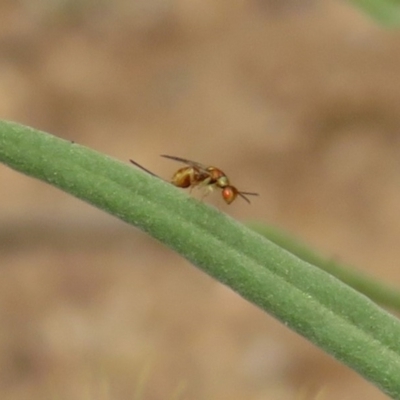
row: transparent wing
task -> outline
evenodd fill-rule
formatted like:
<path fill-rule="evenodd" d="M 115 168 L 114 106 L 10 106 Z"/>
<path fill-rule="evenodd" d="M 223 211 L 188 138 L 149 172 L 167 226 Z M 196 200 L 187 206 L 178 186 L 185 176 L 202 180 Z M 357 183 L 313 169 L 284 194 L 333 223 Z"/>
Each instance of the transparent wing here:
<path fill-rule="evenodd" d="M 183 163 L 190 166 L 198 169 L 203 172 L 208 173 L 207 168 L 208 167 L 200 163 L 182 158 L 174 156 L 166 155 L 162 155 L 160 156 L 172 160 Z"/>

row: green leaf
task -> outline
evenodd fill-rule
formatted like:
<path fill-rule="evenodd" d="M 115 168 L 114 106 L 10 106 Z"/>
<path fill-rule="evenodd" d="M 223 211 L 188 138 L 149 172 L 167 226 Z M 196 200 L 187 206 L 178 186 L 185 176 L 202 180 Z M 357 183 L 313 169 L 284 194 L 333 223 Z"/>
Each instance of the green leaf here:
<path fill-rule="evenodd" d="M 383 283 L 348 265 L 345 265 L 337 260 L 330 258 L 325 258 L 299 241 L 291 237 L 287 234 L 272 226 L 265 224 L 253 223 L 247 225 L 274 243 L 290 252 L 305 261 L 315 265 L 339 279 L 343 282 L 369 297 L 372 300 L 379 304 L 400 312 L 400 291 L 399 289 Z"/>
<path fill-rule="evenodd" d="M 361 8 L 375 19 L 381 23 L 388 26 L 393 27 L 400 26 L 400 0 L 351 0 L 354 4 Z"/>
<path fill-rule="evenodd" d="M 158 240 L 181 254 L 195 265 L 280 320 L 285 324 L 358 372 L 394 398 L 400 399 L 400 322 L 367 298 L 320 269 L 300 259 L 222 213 L 190 197 L 186 193 L 163 181 L 142 171 L 74 143 L 10 122 L 0 122 L 0 160 L 10 167 L 51 184 L 145 231 Z"/>

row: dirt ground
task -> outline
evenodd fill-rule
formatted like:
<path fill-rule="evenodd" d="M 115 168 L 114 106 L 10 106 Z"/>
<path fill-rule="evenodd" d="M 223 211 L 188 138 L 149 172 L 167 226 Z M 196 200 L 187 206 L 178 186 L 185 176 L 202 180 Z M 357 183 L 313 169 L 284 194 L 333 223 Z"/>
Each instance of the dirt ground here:
<path fill-rule="evenodd" d="M 400 206 L 400 32 L 385 30 L 349 4 L 338 1 L 211 0 L 63 1 L 1 1 L 0 6 L 0 117 L 21 122 L 106 153 L 121 160 L 134 159 L 167 179 L 178 166 L 158 156 L 167 153 L 222 167 L 240 189 L 261 193 L 250 206 L 239 199 L 229 207 L 214 193 L 205 200 L 239 220 L 257 220 L 283 228 L 326 255 L 350 263 L 380 279 L 400 284 Z M 5 400 L 28 399 L 94 399 L 287 400 L 386 399 L 382 393 L 358 376 L 145 234 L 47 185 L 0 166 L 1 203 L 0 214 L 0 398 Z"/>

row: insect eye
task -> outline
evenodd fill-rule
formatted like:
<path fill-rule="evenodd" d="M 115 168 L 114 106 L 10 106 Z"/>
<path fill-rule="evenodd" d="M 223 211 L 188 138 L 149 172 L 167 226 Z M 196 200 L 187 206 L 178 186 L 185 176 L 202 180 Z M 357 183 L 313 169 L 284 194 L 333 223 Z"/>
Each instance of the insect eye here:
<path fill-rule="evenodd" d="M 237 196 L 237 192 L 232 186 L 228 186 L 222 189 L 222 196 L 225 201 L 227 204 L 231 204 L 235 199 Z"/>

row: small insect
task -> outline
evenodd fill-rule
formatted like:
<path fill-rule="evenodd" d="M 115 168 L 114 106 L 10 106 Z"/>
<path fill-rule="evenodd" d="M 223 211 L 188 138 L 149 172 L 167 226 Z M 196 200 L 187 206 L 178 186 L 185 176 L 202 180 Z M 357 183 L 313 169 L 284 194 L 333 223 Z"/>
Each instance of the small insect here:
<path fill-rule="evenodd" d="M 231 185 L 229 179 L 223 171 L 213 166 L 208 166 L 192 161 L 178 157 L 166 155 L 160 155 L 163 157 L 186 164 L 187 166 L 176 171 L 171 180 L 171 183 L 175 186 L 182 188 L 206 187 L 210 190 L 217 188 L 219 188 L 223 191 L 221 193 L 224 200 L 227 204 L 231 204 L 235 200 L 238 195 L 250 204 L 250 200 L 245 196 L 253 195 L 258 197 L 258 193 L 239 191 L 235 186 Z M 157 176 L 134 161 L 130 160 L 131 163 L 137 166 L 153 176 Z"/>

